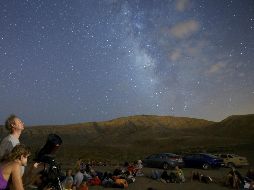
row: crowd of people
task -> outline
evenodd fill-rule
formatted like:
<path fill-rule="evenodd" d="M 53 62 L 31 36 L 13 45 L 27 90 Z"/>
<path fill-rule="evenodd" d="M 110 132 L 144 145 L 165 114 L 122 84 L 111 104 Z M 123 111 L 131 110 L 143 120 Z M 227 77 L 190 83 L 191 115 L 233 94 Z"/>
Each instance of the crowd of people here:
<path fill-rule="evenodd" d="M 6 119 L 5 126 L 6 130 L 9 132 L 7 136 L 2 139 L 0 145 L 0 190 L 7 189 L 13 189 L 22 190 L 26 187 L 41 189 L 45 190 L 52 189 L 50 186 L 40 186 L 44 181 L 45 176 L 43 172 L 50 169 L 44 167 L 50 167 L 50 164 L 47 159 L 51 159 L 39 155 L 39 160 L 33 160 L 31 166 L 27 167 L 28 159 L 31 153 L 30 148 L 20 143 L 19 139 L 24 129 L 24 124 L 20 118 L 15 115 L 11 115 Z M 104 172 L 95 171 L 92 166 L 95 162 L 91 163 L 85 163 L 79 158 L 73 171 L 72 169 L 68 169 L 64 175 L 57 174 L 59 178 L 59 184 L 62 189 L 83 190 L 88 190 L 88 185 L 101 185 L 105 187 L 127 188 L 129 183 L 133 183 L 135 180 L 135 176 L 142 176 L 142 166 L 141 159 L 134 164 L 129 164 L 126 162 L 124 167 L 120 169 L 116 169 L 112 172 Z M 41 149 L 39 153 L 47 153 L 47 150 Z M 97 163 L 95 164 L 104 165 L 104 163 Z"/>
<path fill-rule="evenodd" d="M 242 176 L 240 172 L 233 167 L 232 167 L 230 171 L 228 173 L 225 180 L 225 185 L 235 189 L 254 189 L 254 173 L 253 169 L 250 168 L 247 172 L 246 176 Z"/>
<path fill-rule="evenodd" d="M 42 186 L 43 178 L 43 171 L 45 171 L 45 167 L 49 167 L 48 162 L 44 160 L 34 160 L 29 168 L 28 166 L 27 168 L 28 158 L 31 154 L 30 148 L 23 144 L 21 144 L 19 139 L 24 129 L 24 124 L 20 118 L 14 115 L 10 115 L 6 120 L 5 127 L 9 133 L 6 137 L 3 138 L 0 144 L 0 190 L 7 189 L 13 189 L 22 190 L 26 187 L 36 187 L 37 189 L 48 190 L 52 189 L 49 185 Z M 60 188 L 66 190 L 88 190 L 89 186 L 99 186 L 115 188 L 127 188 L 130 184 L 135 182 L 137 177 L 144 176 L 142 161 L 138 160 L 132 163 L 126 162 L 123 165 L 116 168 L 112 171 L 98 171 L 92 166 L 103 166 L 106 164 L 99 162 L 84 162 L 80 157 L 73 168 L 68 168 L 64 175 L 57 174 L 59 178 L 57 178 Z M 254 173 L 253 169 L 249 169 L 245 177 L 239 171 L 232 167 L 230 170 L 220 182 L 229 187 L 236 189 L 254 189 Z M 151 174 L 147 177 L 166 183 L 186 183 L 186 178 L 182 169 L 177 166 L 172 170 L 152 170 Z M 190 181 L 198 181 L 204 183 L 218 183 L 218 181 L 198 170 L 191 171 Z M 58 141 L 55 146 L 59 146 Z M 39 153 L 45 153 L 45 150 Z"/>
<path fill-rule="evenodd" d="M 76 174 L 71 174 L 73 170 L 68 169 L 66 172 L 66 176 L 63 182 L 63 187 L 66 189 L 74 189 L 82 187 L 81 189 L 87 190 L 89 186 L 93 186 L 98 185 L 105 187 L 118 188 L 127 188 L 130 183 L 134 183 L 136 181 L 136 177 L 140 176 L 144 176 L 142 163 L 141 159 L 131 164 L 125 162 L 122 167 L 118 167 L 112 172 L 102 172 L 94 170 L 89 163 L 85 164 L 80 160 L 76 163 L 81 163 L 79 166 L 80 170 L 77 171 Z M 246 176 L 242 176 L 239 171 L 232 167 L 222 180 L 215 177 L 211 177 L 201 170 L 193 170 L 188 178 L 189 182 L 197 181 L 201 183 L 215 183 L 219 184 L 235 189 L 254 189 L 254 173 L 253 169 L 249 169 Z M 145 176 L 166 184 L 167 183 L 186 183 L 186 178 L 182 169 L 177 166 L 171 170 L 160 170 L 156 169 L 151 171 L 150 175 Z"/>
<path fill-rule="evenodd" d="M 112 171 L 108 171 L 100 172 L 102 171 L 97 171 L 93 168 L 91 163 L 86 163 L 81 160 L 83 159 L 78 159 L 75 167 L 74 171 L 70 168 L 66 170 L 66 176 L 63 178 L 62 183 L 62 187 L 67 190 L 68 189 L 74 189 L 87 190 L 89 185 L 90 186 L 99 186 L 115 188 L 127 188 L 130 183 L 134 183 L 136 179 L 137 176 L 142 176 L 144 175 L 142 171 L 142 162 L 143 161 L 139 160 L 131 164 L 127 162 L 124 163 L 122 167 L 119 166 Z"/>
<path fill-rule="evenodd" d="M 182 169 L 181 169 L 177 166 L 175 166 L 174 170 L 169 172 L 166 170 L 161 171 L 157 170 L 152 170 L 151 176 L 150 176 L 152 179 L 159 180 L 164 183 L 184 183 L 185 181 L 185 177 L 183 172 Z"/>

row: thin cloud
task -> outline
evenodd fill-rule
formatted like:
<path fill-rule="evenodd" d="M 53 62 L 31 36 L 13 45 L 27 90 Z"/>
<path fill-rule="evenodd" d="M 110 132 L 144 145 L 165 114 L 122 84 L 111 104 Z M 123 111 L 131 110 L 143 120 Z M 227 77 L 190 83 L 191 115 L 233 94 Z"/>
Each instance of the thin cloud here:
<path fill-rule="evenodd" d="M 207 44 L 206 40 L 200 39 L 199 40 L 195 39 L 189 39 L 187 40 L 183 40 L 178 43 L 177 46 L 172 47 L 167 51 L 169 51 L 168 56 L 169 60 L 174 62 L 183 60 L 184 59 L 188 57 L 193 57 L 191 58 L 199 59 L 203 57 L 204 56 L 202 53 L 204 48 Z"/>
<path fill-rule="evenodd" d="M 177 61 L 181 58 L 181 54 L 182 54 L 180 49 L 176 49 L 170 53 L 169 57 L 171 61 Z"/>
<path fill-rule="evenodd" d="M 195 41 L 194 40 L 194 44 L 192 43 L 193 44 L 188 44 L 188 47 L 187 45 L 186 50 L 189 56 L 195 56 L 199 55 L 199 57 L 201 53 L 204 48 L 208 43 L 205 39 L 200 39 Z"/>
<path fill-rule="evenodd" d="M 225 68 L 227 65 L 227 63 L 222 61 L 220 62 L 219 62 L 215 64 L 214 64 L 208 69 L 207 73 L 208 75 L 212 75 L 220 72 L 224 69 L 225 69 Z"/>
<path fill-rule="evenodd" d="M 176 7 L 175 7 L 177 11 L 182 12 L 189 8 L 190 4 L 189 0 L 176 0 Z"/>
<path fill-rule="evenodd" d="M 188 20 L 190 21 L 185 21 L 177 24 L 171 28 L 170 29 L 170 34 L 176 38 L 180 39 L 184 39 L 189 37 L 198 31 L 200 27 L 199 23 L 195 20 Z"/>

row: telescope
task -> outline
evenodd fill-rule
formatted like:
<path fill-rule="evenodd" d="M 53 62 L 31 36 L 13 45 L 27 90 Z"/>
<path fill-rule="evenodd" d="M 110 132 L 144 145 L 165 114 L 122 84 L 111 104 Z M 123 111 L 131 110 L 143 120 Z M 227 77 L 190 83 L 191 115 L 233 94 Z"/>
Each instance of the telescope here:
<path fill-rule="evenodd" d="M 47 140 L 45 144 L 38 152 L 34 160 L 36 162 L 45 164 L 44 165 L 44 169 L 38 173 L 41 175 L 41 183 L 39 184 L 37 189 L 40 190 L 44 189 L 46 187 L 51 188 L 54 190 L 63 190 L 60 180 L 61 174 L 61 170 L 59 164 L 57 164 L 54 158 L 55 157 L 55 153 L 59 148 L 62 143 L 62 140 L 58 135 L 54 134 L 49 134 L 47 138 Z"/>
<path fill-rule="evenodd" d="M 51 158 L 53 158 L 55 153 L 59 148 L 62 143 L 62 140 L 58 135 L 54 134 L 49 134 L 47 138 L 47 140 L 45 144 L 40 150 L 37 154 L 36 158 L 33 160 L 37 162 L 41 162 L 45 163 L 50 164 L 51 160 Z"/>

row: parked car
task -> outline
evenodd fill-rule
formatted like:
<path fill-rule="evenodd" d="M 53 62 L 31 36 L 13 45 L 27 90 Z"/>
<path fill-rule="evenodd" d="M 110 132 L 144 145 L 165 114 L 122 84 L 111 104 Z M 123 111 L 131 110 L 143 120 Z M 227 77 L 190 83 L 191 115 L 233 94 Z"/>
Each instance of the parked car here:
<path fill-rule="evenodd" d="M 176 166 L 183 167 L 184 163 L 182 157 L 178 155 L 171 153 L 159 153 L 157 154 L 153 154 L 147 157 L 143 160 L 143 165 L 147 167 L 152 167 L 165 169 L 174 168 Z"/>
<path fill-rule="evenodd" d="M 197 153 L 193 154 L 188 154 L 183 157 L 183 159 L 185 167 L 198 168 L 208 169 L 211 168 L 218 168 L 225 165 L 224 164 L 223 159 L 217 157 L 211 154 L 201 153 Z"/>
<path fill-rule="evenodd" d="M 216 156 L 223 159 L 225 166 L 230 167 L 237 167 L 248 166 L 249 164 L 247 158 L 245 157 L 234 154 L 228 154 L 222 153 L 224 154 L 218 154 L 214 155 Z"/>

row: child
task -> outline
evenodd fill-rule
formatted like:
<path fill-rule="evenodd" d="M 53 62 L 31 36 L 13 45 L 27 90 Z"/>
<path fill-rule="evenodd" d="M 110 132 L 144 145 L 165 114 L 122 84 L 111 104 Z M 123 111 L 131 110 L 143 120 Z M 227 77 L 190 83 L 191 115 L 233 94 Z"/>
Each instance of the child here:
<path fill-rule="evenodd" d="M 74 180 L 72 176 L 72 170 L 71 169 L 67 169 L 66 173 L 66 177 L 62 183 L 63 188 L 66 189 L 72 189 L 73 184 Z"/>
<path fill-rule="evenodd" d="M 26 166 L 28 157 L 30 155 L 30 151 L 26 146 L 22 144 L 17 144 L 12 150 L 4 159 L 2 163 L 0 165 L 0 189 L 6 189 L 9 184 L 8 183 L 9 178 L 11 178 L 13 189 L 20 190 L 24 190 L 21 174 L 22 171 L 21 166 Z"/>

